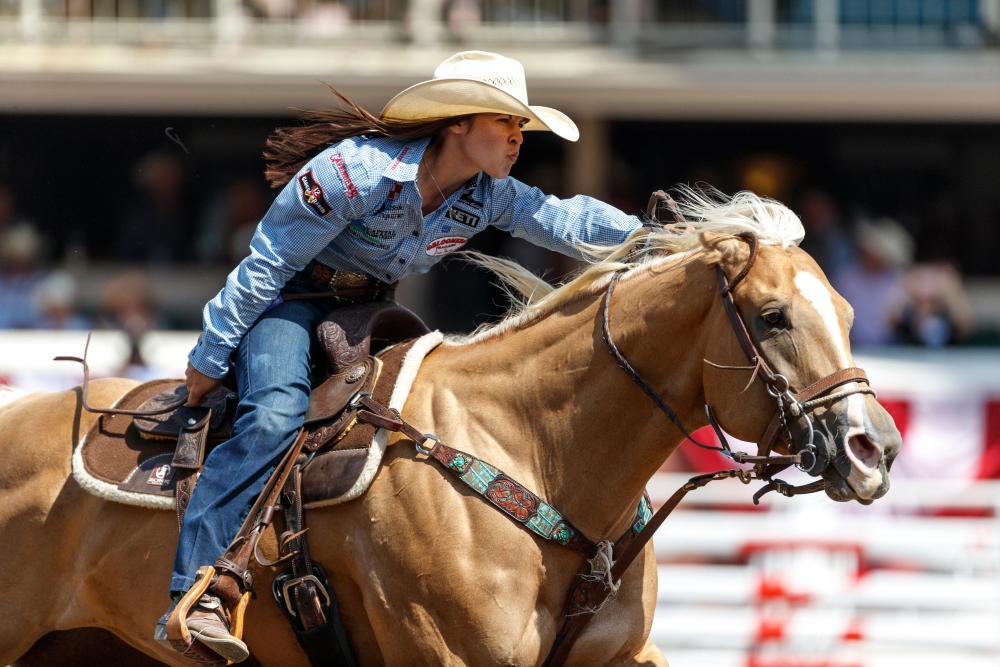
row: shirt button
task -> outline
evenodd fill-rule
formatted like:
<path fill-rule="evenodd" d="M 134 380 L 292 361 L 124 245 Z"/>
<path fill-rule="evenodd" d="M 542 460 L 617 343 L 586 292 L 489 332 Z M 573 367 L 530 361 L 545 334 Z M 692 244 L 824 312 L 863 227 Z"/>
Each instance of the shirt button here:
<path fill-rule="evenodd" d="M 418 233 L 417 231 L 413 231 L 412 234 L 412 236 L 416 237 L 420 235 Z"/>
<path fill-rule="evenodd" d="M 387 279 L 391 280 L 392 278 L 393 277 L 389 274 L 385 274 Z"/>
<path fill-rule="evenodd" d="M 401 264 L 405 264 L 405 260 L 401 258 L 397 261 Z"/>

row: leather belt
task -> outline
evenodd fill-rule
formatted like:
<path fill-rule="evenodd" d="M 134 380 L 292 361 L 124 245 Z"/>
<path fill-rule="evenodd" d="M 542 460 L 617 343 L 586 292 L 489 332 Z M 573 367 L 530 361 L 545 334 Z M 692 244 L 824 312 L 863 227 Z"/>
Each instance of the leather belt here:
<path fill-rule="evenodd" d="M 393 299 L 398 282 L 387 283 L 364 273 L 348 272 L 338 270 L 314 260 L 305 269 L 306 276 L 317 284 L 326 287 L 327 291 L 308 292 L 291 294 L 281 294 L 280 301 L 334 298 L 347 298 L 365 300 Z"/>
<path fill-rule="evenodd" d="M 312 279 L 325 285 L 329 291 L 334 291 L 363 289 L 374 291 L 394 289 L 397 283 L 386 283 L 363 273 L 340 271 L 314 260 L 307 268 L 308 275 Z"/>

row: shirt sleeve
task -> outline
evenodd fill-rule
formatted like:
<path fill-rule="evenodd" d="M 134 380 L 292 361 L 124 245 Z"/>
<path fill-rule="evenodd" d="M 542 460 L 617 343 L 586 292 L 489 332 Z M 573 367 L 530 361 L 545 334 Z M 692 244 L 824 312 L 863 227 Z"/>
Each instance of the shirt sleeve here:
<path fill-rule="evenodd" d="M 514 235 L 551 250 L 578 258 L 584 258 L 579 248 L 579 242 L 599 246 L 618 245 L 626 240 L 630 234 L 641 226 L 641 220 L 599 200 L 581 194 L 564 201 L 509 177 L 494 181 L 491 199 L 491 224 Z"/>
<path fill-rule="evenodd" d="M 258 226 L 250 244 L 250 253 L 228 276 L 225 286 L 203 309 L 203 334 L 188 358 L 194 368 L 211 378 L 223 378 L 228 370 L 230 356 L 250 328 L 275 299 L 288 280 L 327 247 L 350 222 L 363 216 L 367 192 L 352 181 L 351 161 L 338 152 L 327 150 L 308 163 L 282 190 Z"/>

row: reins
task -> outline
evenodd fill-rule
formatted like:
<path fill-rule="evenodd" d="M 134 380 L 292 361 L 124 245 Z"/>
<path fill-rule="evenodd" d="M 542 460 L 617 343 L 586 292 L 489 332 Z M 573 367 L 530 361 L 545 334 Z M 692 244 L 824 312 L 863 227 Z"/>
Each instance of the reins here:
<path fill-rule="evenodd" d="M 793 393 L 787 377 L 773 371 L 754 343 L 733 298 L 733 291 L 748 274 L 757 259 L 759 244 L 757 237 L 748 231 L 736 235 L 750 244 L 749 260 L 732 280 L 727 280 L 722 267 L 716 264 L 717 284 L 727 318 L 750 365 L 731 367 L 706 362 L 715 367 L 727 370 L 753 370 L 750 383 L 759 378 L 777 403 L 777 410 L 758 445 L 757 456 L 732 450 L 710 407 L 705 405 L 706 415 L 722 446 L 714 447 L 696 441 L 663 398 L 628 361 L 614 342 L 610 328 L 610 305 L 613 292 L 621 276 L 631 268 L 628 264 L 611 277 L 602 305 L 602 335 L 608 352 L 622 370 L 653 402 L 690 442 L 702 448 L 720 452 L 735 462 L 754 464 L 751 470 L 724 470 L 693 477 L 670 497 L 651 518 L 642 531 L 626 548 L 612 566 L 609 579 L 616 585 L 585 590 L 592 607 L 599 609 L 609 597 L 616 593 L 620 578 L 644 549 L 658 528 L 689 492 L 716 480 L 736 478 L 745 484 L 757 479 L 768 483 L 752 496 L 755 505 L 765 493 L 775 491 L 786 497 L 818 492 L 825 489 L 825 480 L 821 479 L 797 487 L 772 476 L 793 464 L 814 476 L 822 474 L 829 462 L 819 457 L 815 442 L 815 431 L 808 410 L 859 393 L 875 394 L 872 389 L 860 385 L 829 394 L 831 390 L 849 383 L 868 383 L 867 375 L 859 368 L 842 369 L 814 383 L 798 393 Z M 543 666 L 562 667 L 577 637 L 582 633 L 594 614 L 568 615 Z M 790 451 L 795 444 L 789 426 L 789 417 L 806 419 L 808 438 L 795 453 L 771 455 L 773 444 L 782 434 Z M 671 199 L 663 193 L 655 193 L 653 198 L 667 201 L 655 206 L 666 208 L 680 224 L 685 222 Z M 569 595 L 572 602 L 582 592 L 579 584 Z"/>

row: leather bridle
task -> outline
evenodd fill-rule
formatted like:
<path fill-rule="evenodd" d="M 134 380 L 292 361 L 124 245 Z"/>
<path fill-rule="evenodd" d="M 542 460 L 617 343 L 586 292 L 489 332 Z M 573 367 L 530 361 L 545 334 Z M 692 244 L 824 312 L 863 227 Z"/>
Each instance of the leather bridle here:
<path fill-rule="evenodd" d="M 737 463 L 748 463 L 754 466 L 744 480 L 757 479 L 769 482 L 753 498 L 755 505 L 766 492 L 773 491 L 789 496 L 822 491 L 826 482 L 822 480 L 796 487 L 772 476 L 793 464 L 813 476 L 820 476 L 829 464 L 829 459 L 822 456 L 815 443 L 816 433 L 810 411 L 822 404 L 835 402 L 853 394 L 876 393 L 868 386 L 868 377 L 862 369 L 854 367 L 839 370 L 817 381 L 798 392 L 793 392 L 787 377 L 774 371 L 757 348 L 735 303 L 733 291 L 747 275 L 756 262 L 759 246 L 758 238 L 748 231 L 735 235 L 748 243 L 750 252 L 748 261 L 732 280 L 728 280 L 721 266 L 716 264 L 717 285 L 725 312 L 739 344 L 749 362 L 750 366 L 724 366 L 706 361 L 711 366 L 725 370 L 753 370 L 752 384 L 755 378 L 761 381 L 770 395 L 776 399 L 777 409 L 758 443 L 758 453 L 754 455 L 732 450 L 710 407 L 705 405 L 706 415 L 720 442 L 720 447 L 709 446 L 695 440 L 682 424 L 676 414 L 655 390 L 630 364 L 612 340 L 609 316 L 610 300 L 616 285 L 626 269 L 613 274 L 604 298 L 602 320 L 602 332 L 607 349 L 618 365 L 653 401 L 691 442 L 700 447 L 720 452 Z M 795 444 L 789 425 L 793 419 L 805 419 L 807 436 L 805 442 Z M 772 455 L 774 445 L 780 436 L 784 438 L 790 454 Z M 858 385 L 833 393 L 829 392 L 850 383 Z"/>

